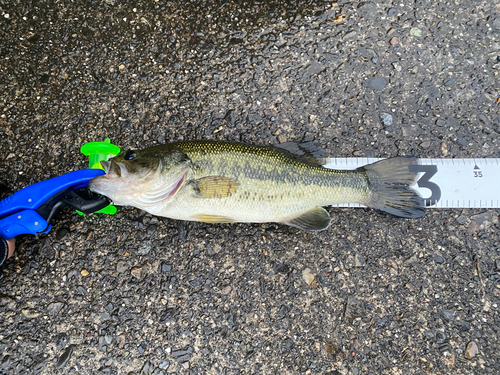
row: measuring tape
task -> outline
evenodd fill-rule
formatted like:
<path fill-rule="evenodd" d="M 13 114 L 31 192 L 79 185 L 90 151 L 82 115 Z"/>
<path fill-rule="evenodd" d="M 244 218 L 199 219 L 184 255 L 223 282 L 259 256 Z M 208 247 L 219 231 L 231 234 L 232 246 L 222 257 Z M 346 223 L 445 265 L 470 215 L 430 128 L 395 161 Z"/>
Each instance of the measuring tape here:
<path fill-rule="evenodd" d="M 424 198 L 426 206 L 430 208 L 500 208 L 500 159 L 496 158 L 486 159 L 419 159 L 419 164 L 410 166 L 415 172 L 419 172 L 417 183 L 414 189 Z M 330 158 L 325 167 L 335 169 L 350 170 L 382 160 L 381 158 Z M 334 205 L 334 207 L 363 207 L 363 205 L 352 203 Z"/>

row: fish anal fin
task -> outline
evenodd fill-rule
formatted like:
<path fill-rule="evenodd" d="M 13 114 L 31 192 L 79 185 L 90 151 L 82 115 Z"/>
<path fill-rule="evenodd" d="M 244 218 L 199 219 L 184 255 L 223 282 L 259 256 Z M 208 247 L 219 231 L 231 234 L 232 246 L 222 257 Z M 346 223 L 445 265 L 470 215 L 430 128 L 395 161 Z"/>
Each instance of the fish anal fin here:
<path fill-rule="evenodd" d="M 195 180 L 191 183 L 195 192 L 195 196 L 201 198 L 222 198 L 227 197 L 231 195 L 236 191 L 240 184 L 236 179 L 230 177 L 212 176 L 208 176 Z"/>
<path fill-rule="evenodd" d="M 193 215 L 193 220 L 196 221 L 204 222 L 209 223 L 231 223 L 235 222 L 235 220 L 229 217 L 218 215 L 202 214 L 198 214 L 194 216 Z"/>
<path fill-rule="evenodd" d="M 320 207 L 316 207 L 291 220 L 285 222 L 285 224 L 296 227 L 302 230 L 315 231 L 320 231 L 328 228 L 331 221 L 330 215 L 328 213 L 324 208 Z"/>

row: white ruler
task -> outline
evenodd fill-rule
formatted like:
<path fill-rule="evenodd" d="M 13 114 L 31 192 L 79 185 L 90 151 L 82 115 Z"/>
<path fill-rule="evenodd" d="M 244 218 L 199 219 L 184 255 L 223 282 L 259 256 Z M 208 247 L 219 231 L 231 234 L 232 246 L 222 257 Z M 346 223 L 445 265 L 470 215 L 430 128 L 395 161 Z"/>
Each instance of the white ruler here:
<path fill-rule="evenodd" d="M 419 165 L 412 166 L 419 172 L 419 178 L 414 188 L 425 199 L 427 208 L 500 208 L 500 158 L 484 158 L 482 159 L 419 159 Z M 353 169 L 384 159 L 376 158 L 330 158 L 325 167 L 335 169 Z M 362 205 L 352 203 L 335 205 L 335 207 L 362 207 Z"/>

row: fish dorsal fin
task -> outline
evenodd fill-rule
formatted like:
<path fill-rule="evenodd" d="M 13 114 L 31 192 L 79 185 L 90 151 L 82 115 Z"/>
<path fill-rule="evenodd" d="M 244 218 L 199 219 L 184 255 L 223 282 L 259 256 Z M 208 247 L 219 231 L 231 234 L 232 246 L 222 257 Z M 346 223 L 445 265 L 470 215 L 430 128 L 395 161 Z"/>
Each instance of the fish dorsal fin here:
<path fill-rule="evenodd" d="M 311 141 L 312 142 L 305 142 L 301 143 L 295 142 L 287 142 L 273 145 L 273 148 L 277 151 L 284 154 L 292 159 L 316 166 L 321 166 L 327 163 L 328 154 L 323 150 L 318 147 L 315 143 Z"/>
<path fill-rule="evenodd" d="M 236 179 L 230 177 L 214 176 L 208 176 L 193 181 L 191 183 L 195 192 L 196 197 L 203 198 L 223 198 L 232 195 L 236 191 L 240 184 Z"/>
<path fill-rule="evenodd" d="M 311 210 L 306 212 L 295 218 L 289 221 L 285 222 L 285 224 L 296 227 L 302 230 L 313 231 L 320 231 L 328 228 L 331 221 L 331 219 L 328 213 L 324 208 L 320 207 L 316 207 Z"/>

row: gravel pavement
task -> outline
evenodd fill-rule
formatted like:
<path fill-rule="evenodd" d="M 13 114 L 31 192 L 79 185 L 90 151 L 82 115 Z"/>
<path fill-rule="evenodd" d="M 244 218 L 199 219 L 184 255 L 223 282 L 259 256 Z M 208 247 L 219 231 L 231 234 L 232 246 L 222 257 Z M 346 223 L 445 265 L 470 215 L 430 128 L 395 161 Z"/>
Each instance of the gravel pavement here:
<path fill-rule="evenodd" d="M 149 215 L 134 208 L 120 208 L 116 216 L 93 215 L 81 217 L 67 210 L 59 215 L 49 235 L 20 237 L 16 254 L 5 266 L 0 281 L 0 374 L 500 374 L 500 260 L 499 209 L 429 210 L 426 217 L 412 221 L 391 218 L 366 209 L 329 209 L 334 221 L 328 230 L 310 234 L 280 224 L 212 224 L 179 222 Z M 122 148 L 141 148 L 171 141 L 199 139 L 231 140 L 263 145 L 292 141 L 314 141 L 332 157 L 412 155 L 437 158 L 500 157 L 500 1 L 492 1 L 262 1 L 31 1 L 0 0 L 0 178 L 13 191 L 39 181 L 86 167 L 86 158 L 78 152 L 82 143 L 110 139 Z"/>

